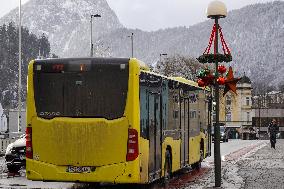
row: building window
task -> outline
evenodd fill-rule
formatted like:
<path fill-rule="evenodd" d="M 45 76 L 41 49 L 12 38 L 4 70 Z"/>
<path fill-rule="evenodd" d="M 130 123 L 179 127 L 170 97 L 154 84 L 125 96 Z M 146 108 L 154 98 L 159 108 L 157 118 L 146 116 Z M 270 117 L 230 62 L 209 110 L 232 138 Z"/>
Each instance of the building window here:
<path fill-rule="evenodd" d="M 190 111 L 190 118 L 196 118 L 196 111 Z"/>
<path fill-rule="evenodd" d="M 250 98 L 248 97 L 246 97 L 246 105 L 249 106 L 250 104 Z"/>
<path fill-rule="evenodd" d="M 230 96 L 226 96 L 226 105 L 231 105 L 231 97 Z"/>
<path fill-rule="evenodd" d="M 231 112 L 227 112 L 226 115 L 226 121 L 231 121 Z"/>
<path fill-rule="evenodd" d="M 174 110 L 173 113 L 173 117 L 174 119 L 178 119 L 179 115 L 179 111 L 178 110 Z"/>
<path fill-rule="evenodd" d="M 247 122 L 251 121 L 250 120 L 250 112 L 247 112 Z"/>

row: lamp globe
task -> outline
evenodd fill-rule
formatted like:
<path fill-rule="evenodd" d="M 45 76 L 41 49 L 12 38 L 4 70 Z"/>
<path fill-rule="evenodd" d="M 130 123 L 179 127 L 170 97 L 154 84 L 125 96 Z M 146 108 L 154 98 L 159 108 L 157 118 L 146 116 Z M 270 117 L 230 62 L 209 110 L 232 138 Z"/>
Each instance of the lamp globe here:
<path fill-rule="evenodd" d="M 216 0 L 211 2 L 210 2 L 206 11 L 207 17 L 210 18 L 214 19 L 217 18 L 225 18 L 227 15 L 227 10 L 226 6 L 223 2 Z"/>

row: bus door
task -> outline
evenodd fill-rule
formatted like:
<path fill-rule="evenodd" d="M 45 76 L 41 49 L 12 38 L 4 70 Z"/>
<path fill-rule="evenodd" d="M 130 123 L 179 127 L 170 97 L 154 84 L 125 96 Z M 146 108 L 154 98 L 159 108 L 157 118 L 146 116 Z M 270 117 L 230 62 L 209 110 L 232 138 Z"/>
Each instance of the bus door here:
<path fill-rule="evenodd" d="M 181 159 L 180 164 L 181 162 L 181 167 L 184 167 L 186 165 L 185 162 L 186 155 L 185 154 L 185 142 L 186 144 L 185 135 L 185 125 L 184 118 L 185 120 L 184 109 L 184 101 L 183 96 L 182 98 L 180 94 L 180 97 L 180 126 L 180 131 L 181 145 L 180 150 L 181 148 L 181 154 L 180 152 L 181 156 L 180 155 Z M 181 88 L 180 90 L 182 90 Z M 181 92 L 180 93 L 181 95 Z"/>
<path fill-rule="evenodd" d="M 182 158 L 183 166 L 187 165 L 189 163 L 188 158 L 189 160 L 189 99 L 185 97 L 183 105 L 184 114 L 182 127 L 183 127 L 182 144 L 183 151 Z"/>
<path fill-rule="evenodd" d="M 161 95 L 162 94 L 158 93 L 149 92 L 148 95 L 147 101 L 149 109 L 148 110 L 149 131 L 149 141 L 150 145 L 149 156 L 149 180 L 151 181 L 160 178 L 161 174 L 161 143 Z"/>

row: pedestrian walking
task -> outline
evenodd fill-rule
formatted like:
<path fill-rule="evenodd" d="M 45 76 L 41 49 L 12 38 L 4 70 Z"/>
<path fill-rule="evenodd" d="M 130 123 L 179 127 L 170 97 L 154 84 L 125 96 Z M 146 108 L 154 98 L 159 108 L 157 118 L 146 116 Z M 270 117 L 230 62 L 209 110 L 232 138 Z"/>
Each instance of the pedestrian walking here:
<path fill-rule="evenodd" d="M 268 131 L 270 138 L 271 148 L 274 148 L 275 149 L 276 140 L 276 136 L 279 131 L 279 128 L 276 122 L 276 119 L 271 120 L 273 121 L 268 125 Z"/>
<path fill-rule="evenodd" d="M 258 127 L 256 130 L 256 139 L 259 140 L 260 138 L 260 132 Z"/>

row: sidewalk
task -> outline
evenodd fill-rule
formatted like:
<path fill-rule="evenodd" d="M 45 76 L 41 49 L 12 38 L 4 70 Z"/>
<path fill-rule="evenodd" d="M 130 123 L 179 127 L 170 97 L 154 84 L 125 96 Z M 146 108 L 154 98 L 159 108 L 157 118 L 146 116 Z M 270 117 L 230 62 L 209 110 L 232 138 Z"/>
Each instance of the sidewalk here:
<path fill-rule="evenodd" d="M 222 161 L 222 186 L 219 188 L 230 189 L 284 189 L 284 139 L 277 140 L 276 149 L 271 149 L 269 141 L 265 141 L 261 142 L 258 146 L 249 146 L 226 156 L 224 161 Z M 208 173 L 201 178 L 197 180 L 185 189 L 213 189 L 215 180 L 214 171 L 214 165 L 209 164 L 203 166 L 208 166 L 212 168 Z"/>
<path fill-rule="evenodd" d="M 254 154 L 242 160 L 237 163 L 239 168 L 238 174 L 243 178 L 244 185 L 241 187 L 248 189 L 258 188 L 259 189 L 284 189 L 284 139 L 279 139 L 276 145 L 276 149 L 270 148 L 270 144 L 267 145 L 259 150 Z"/>

